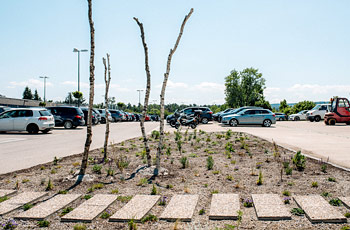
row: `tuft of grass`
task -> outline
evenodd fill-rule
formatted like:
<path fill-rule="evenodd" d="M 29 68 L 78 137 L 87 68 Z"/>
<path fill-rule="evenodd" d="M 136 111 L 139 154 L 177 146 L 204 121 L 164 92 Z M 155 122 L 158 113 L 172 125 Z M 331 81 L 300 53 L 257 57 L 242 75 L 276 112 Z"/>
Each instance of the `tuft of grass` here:
<path fill-rule="evenodd" d="M 214 175 L 220 174 L 220 171 L 218 170 L 214 171 L 213 172 Z"/>
<path fill-rule="evenodd" d="M 97 174 L 101 174 L 102 166 L 103 165 L 95 164 L 92 169 L 93 172 Z"/>
<path fill-rule="evenodd" d="M 350 218 L 350 212 L 347 212 L 343 215 L 347 218 Z"/>
<path fill-rule="evenodd" d="M 63 209 L 60 215 L 61 216 L 63 216 L 71 212 L 73 209 L 72 207 L 67 207 Z"/>
<path fill-rule="evenodd" d="M 314 183 L 313 181 L 311 185 L 313 188 L 317 188 L 318 186 L 318 182 L 314 181 Z"/>
<path fill-rule="evenodd" d="M 304 210 L 300 208 L 293 208 L 291 211 L 291 212 L 293 215 L 302 216 L 305 214 Z"/>
<path fill-rule="evenodd" d="M 69 192 L 66 190 L 61 190 L 57 193 L 60 194 L 67 194 Z"/>
<path fill-rule="evenodd" d="M 232 179 L 234 179 L 232 175 L 227 175 L 226 178 L 227 180 L 232 181 L 234 180 Z"/>
<path fill-rule="evenodd" d="M 291 193 L 287 190 L 286 190 L 281 193 L 285 196 L 289 196 L 287 197 L 291 196 Z"/>
<path fill-rule="evenodd" d="M 199 215 L 204 215 L 205 214 L 205 210 L 203 209 L 202 208 L 199 212 Z"/>
<path fill-rule="evenodd" d="M 38 227 L 43 228 L 49 227 L 50 226 L 50 222 L 46 220 L 41 220 L 37 222 Z"/>
<path fill-rule="evenodd" d="M 0 197 L 0 203 L 5 201 L 9 199 L 7 196 L 3 196 L 5 197 Z"/>
<path fill-rule="evenodd" d="M 111 215 L 111 213 L 107 210 L 103 212 L 100 216 L 100 218 L 104 219 L 108 219 Z"/>
<path fill-rule="evenodd" d="M 118 196 L 117 199 L 119 201 L 125 203 L 131 200 L 132 198 L 132 196 Z"/>
<path fill-rule="evenodd" d="M 29 203 L 28 203 L 24 205 L 23 208 L 24 211 L 31 209 L 34 205 Z"/>
<path fill-rule="evenodd" d="M 212 170 L 214 165 L 214 161 L 212 157 L 213 156 L 208 156 L 207 161 L 207 168 L 208 170 Z"/>
<path fill-rule="evenodd" d="M 180 162 L 182 166 L 183 169 L 188 167 L 189 166 L 189 162 L 188 158 L 184 156 L 185 157 L 181 157 L 180 159 Z"/>
<path fill-rule="evenodd" d="M 90 199 L 92 196 L 88 194 L 86 194 L 86 196 L 85 194 L 83 198 L 86 200 Z"/>
<path fill-rule="evenodd" d="M 51 191 L 53 188 L 53 184 L 51 180 L 52 179 L 49 179 L 46 189 L 46 191 Z"/>
<path fill-rule="evenodd" d="M 138 186 L 140 186 L 145 187 L 148 183 L 148 182 L 147 178 L 141 178 L 137 185 Z"/>
<path fill-rule="evenodd" d="M 157 195 L 158 193 L 156 186 L 153 184 L 152 186 L 151 195 Z"/>
<path fill-rule="evenodd" d="M 85 230 L 88 228 L 84 225 L 82 224 L 78 224 L 74 226 L 73 229 L 74 230 Z"/>
<path fill-rule="evenodd" d="M 258 179 L 256 183 L 258 186 L 259 186 L 263 184 L 263 175 L 261 171 L 260 170 Z"/>
<path fill-rule="evenodd" d="M 218 194 L 220 192 L 218 190 L 215 190 L 211 191 L 211 194 Z"/>
<path fill-rule="evenodd" d="M 155 215 L 149 214 L 148 215 L 144 217 L 141 219 L 141 223 L 143 224 L 150 221 L 153 222 L 158 221 L 158 219 Z"/>
<path fill-rule="evenodd" d="M 331 194 L 327 192 L 323 192 L 322 191 L 321 196 L 326 197 L 330 197 L 331 195 Z"/>
<path fill-rule="evenodd" d="M 165 187 L 168 189 L 172 189 L 174 186 L 171 184 L 169 184 Z"/>
<path fill-rule="evenodd" d="M 329 176 L 328 181 L 332 182 L 336 182 L 336 179 L 334 177 L 330 177 Z"/>
<path fill-rule="evenodd" d="M 341 200 L 339 199 L 332 199 L 328 202 L 333 206 L 341 206 L 342 204 Z"/>

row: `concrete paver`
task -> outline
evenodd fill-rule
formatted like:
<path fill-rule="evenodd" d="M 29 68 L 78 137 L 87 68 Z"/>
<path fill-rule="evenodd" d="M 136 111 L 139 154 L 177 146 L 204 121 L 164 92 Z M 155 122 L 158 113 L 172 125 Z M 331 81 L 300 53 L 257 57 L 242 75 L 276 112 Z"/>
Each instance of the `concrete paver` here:
<path fill-rule="evenodd" d="M 20 219 L 29 219 L 42 220 L 48 217 L 66 206 L 73 202 L 81 196 L 81 194 L 70 194 L 62 195 L 64 194 L 59 194 L 48 200 L 39 204 L 28 210 L 17 215 L 15 218 Z"/>
<path fill-rule="evenodd" d="M 106 209 L 117 199 L 117 195 L 103 194 L 97 194 L 90 199 L 86 201 L 75 209 L 61 218 L 61 221 L 72 222 L 90 222 L 98 216 Z"/>
<path fill-rule="evenodd" d="M 272 220 L 287 220 L 291 219 L 291 214 L 284 204 L 283 203 L 280 197 L 276 194 L 252 194 L 252 197 L 256 213 L 259 220 L 271 221 Z"/>
<path fill-rule="evenodd" d="M 163 212 L 160 217 L 161 220 L 176 221 L 176 220 L 183 221 L 191 221 L 194 211 L 198 201 L 199 197 L 198 195 L 174 195 L 167 206 Z"/>
<path fill-rule="evenodd" d="M 304 210 L 306 215 L 311 222 L 314 223 L 322 223 L 320 222 L 329 223 L 346 223 L 347 221 L 345 217 L 332 206 L 323 198 L 319 195 L 311 195 L 307 196 L 298 196 L 294 197 L 294 199 L 299 207 Z"/>
<path fill-rule="evenodd" d="M 239 194 L 213 194 L 211 202 L 210 210 L 209 215 L 209 219 L 215 220 L 236 219 L 237 219 L 238 215 L 238 211 L 240 210 Z"/>
<path fill-rule="evenodd" d="M 29 203 L 34 202 L 41 198 L 47 194 L 46 192 L 23 192 L 10 199 L 0 203 L 0 216 L 11 212 L 21 207 L 25 204 Z"/>
<path fill-rule="evenodd" d="M 341 200 L 345 207 L 348 207 L 346 208 L 350 209 L 350 197 L 339 197 L 340 201 Z"/>
<path fill-rule="evenodd" d="M 10 196 L 11 195 L 16 193 L 18 191 L 14 190 L 6 190 L 0 189 L 0 197 Z"/>
<path fill-rule="evenodd" d="M 113 215 L 110 217 L 109 221 L 113 222 L 122 221 L 128 221 L 132 219 L 136 221 L 140 221 L 150 210 L 157 202 L 159 200 L 160 196 L 156 195 L 136 195 L 123 207 Z"/>

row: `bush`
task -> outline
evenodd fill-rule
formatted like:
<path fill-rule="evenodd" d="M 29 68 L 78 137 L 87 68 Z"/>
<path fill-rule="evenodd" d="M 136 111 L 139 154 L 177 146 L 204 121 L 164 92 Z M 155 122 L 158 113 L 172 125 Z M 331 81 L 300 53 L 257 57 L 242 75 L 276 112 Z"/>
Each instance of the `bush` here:
<path fill-rule="evenodd" d="M 149 214 L 148 215 L 144 217 L 141 219 L 141 223 L 143 223 L 143 224 L 149 221 L 158 221 L 158 219 L 155 215 Z"/>
<path fill-rule="evenodd" d="M 214 165 L 214 161 L 212 157 L 213 156 L 208 156 L 207 161 L 207 168 L 208 170 L 212 170 Z"/>
<path fill-rule="evenodd" d="M 341 200 L 339 199 L 332 199 L 328 202 L 333 206 L 341 206 L 342 204 Z"/>
<path fill-rule="evenodd" d="M 299 216 L 301 216 L 305 214 L 304 210 L 299 208 L 293 208 L 291 211 L 292 214 Z"/>
<path fill-rule="evenodd" d="M 257 186 L 258 184 L 259 186 L 263 184 L 263 175 L 261 171 L 260 170 L 259 175 L 257 182 Z"/>
<path fill-rule="evenodd" d="M 73 229 L 74 230 L 85 230 L 88 228 L 84 225 L 82 224 L 78 224 L 74 226 Z"/>
<path fill-rule="evenodd" d="M 37 225 L 41 228 L 45 227 L 49 227 L 50 223 L 49 221 L 45 220 L 40 220 L 42 221 L 38 221 Z"/>
<path fill-rule="evenodd" d="M 180 158 L 180 163 L 182 164 L 182 168 L 186 168 L 190 165 L 189 164 L 188 158 L 184 156 L 185 157 Z"/>
<path fill-rule="evenodd" d="M 70 207 L 67 207 L 63 209 L 60 215 L 61 216 L 63 216 L 69 213 L 74 209 Z"/>
<path fill-rule="evenodd" d="M 160 132 L 156 130 L 153 130 L 151 136 L 153 137 L 151 138 L 158 139 L 159 139 L 160 135 Z"/>
<path fill-rule="evenodd" d="M 151 192 L 151 195 L 157 195 L 158 194 L 157 189 L 154 184 L 153 184 Z"/>
<path fill-rule="evenodd" d="M 100 218 L 104 219 L 108 219 L 111 215 L 111 213 L 107 210 L 103 212 L 100 216 Z"/>
<path fill-rule="evenodd" d="M 301 151 L 298 151 L 294 156 L 292 159 L 293 163 L 298 171 L 302 171 L 305 169 L 306 159 L 305 161 L 305 156 L 301 154 Z"/>
<path fill-rule="evenodd" d="M 101 174 L 102 165 L 95 164 L 92 169 L 93 172 L 97 174 Z"/>

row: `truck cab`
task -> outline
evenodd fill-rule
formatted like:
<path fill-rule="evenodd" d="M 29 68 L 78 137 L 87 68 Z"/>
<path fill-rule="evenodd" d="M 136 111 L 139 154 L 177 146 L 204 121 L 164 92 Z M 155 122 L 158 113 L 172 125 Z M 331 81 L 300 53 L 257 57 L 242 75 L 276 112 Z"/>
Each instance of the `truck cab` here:
<path fill-rule="evenodd" d="M 334 125 L 337 123 L 345 123 L 350 126 L 350 104 L 348 98 L 343 98 L 335 97 L 331 99 L 331 107 L 330 112 L 326 113 L 325 116 L 324 121 L 326 125 Z"/>

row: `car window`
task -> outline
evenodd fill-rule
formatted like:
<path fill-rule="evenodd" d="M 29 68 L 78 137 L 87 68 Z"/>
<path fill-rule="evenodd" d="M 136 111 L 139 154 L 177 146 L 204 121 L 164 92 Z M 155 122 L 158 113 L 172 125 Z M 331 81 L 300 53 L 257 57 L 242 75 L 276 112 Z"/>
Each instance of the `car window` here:
<path fill-rule="evenodd" d="M 31 110 L 19 110 L 17 111 L 18 113 L 17 117 L 32 117 L 33 115 L 33 111 Z"/>
<path fill-rule="evenodd" d="M 254 114 L 254 110 L 248 110 L 244 112 L 244 114 L 248 114 L 249 115 Z"/>
<path fill-rule="evenodd" d="M 47 110 L 40 110 L 39 113 L 41 116 L 51 116 L 50 112 Z"/>
<path fill-rule="evenodd" d="M 187 114 L 191 114 L 192 110 L 193 109 L 187 109 L 183 111 L 185 112 L 183 113 Z"/>
<path fill-rule="evenodd" d="M 17 111 L 8 111 L 10 112 L 6 112 L 1 115 L 0 118 L 10 118 L 15 116 Z"/>
<path fill-rule="evenodd" d="M 269 111 L 265 110 L 261 110 L 261 113 L 264 114 L 269 114 Z"/>
<path fill-rule="evenodd" d="M 348 101 L 343 99 L 339 99 L 338 106 L 339 107 L 349 107 L 349 105 Z"/>
<path fill-rule="evenodd" d="M 327 110 L 327 106 L 326 105 L 322 105 L 319 110 Z"/>

